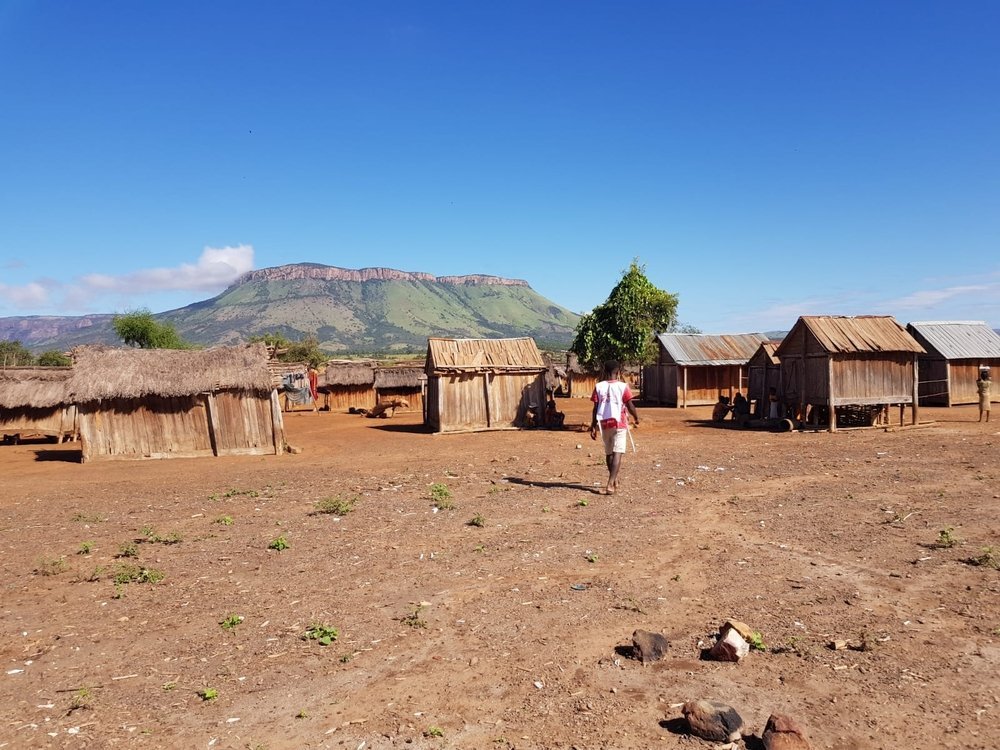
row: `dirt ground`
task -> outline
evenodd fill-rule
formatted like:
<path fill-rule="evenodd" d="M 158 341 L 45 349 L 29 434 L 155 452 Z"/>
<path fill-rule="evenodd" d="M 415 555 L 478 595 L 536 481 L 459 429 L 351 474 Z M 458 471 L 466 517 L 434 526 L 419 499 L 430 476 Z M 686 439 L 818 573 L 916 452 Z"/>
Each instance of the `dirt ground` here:
<path fill-rule="evenodd" d="M 769 713 L 786 712 L 807 727 L 815 748 L 994 748 L 1000 707 L 1000 572 L 976 561 L 990 545 L 1000 554 L 1000 423 L 978 424 L 973 406 L 920 410 L 929 427 L 888 432 L 874 429 L 775 434 L 707 425 L 709 409 L 640 408 L 642 420 L 616 496 L 599 494 L 605 475 L 601 450 L 584 432 L 514 431 L 436 437 L 422 432 L 416 413 L 381 421 L 327 412 L 286 414 L 286 430 L 299 455 L 79 464 L 79 445 L 36 442 L 0 447 L 0 567 L 2 571 L 0 748 L 580 748 L 712 748 L 687 733 L 677 704 L 702 697 L 734 705 L 746 721 L 744 747 L 755 749 Z M 700 651 L 730 616 L 759 631 L 766 647 L 737 664 L 702 660 Z M 664 660 L 644 665 L 630 656 L 636 629 L 661 632 L 672 642 Z M 587 401 L 561 400 L 572 426 L 588 420 Z M 348 514 L 317 513 L 318 501 L 357 499 Z M 338 629 L 329 646 L 302 636 L 315 625 Z M 453 508 L 432 507 L 432 485 L 445 485 Z M 832 640 L 848 640 L 850 649 L 829 649 Z M 268 549 L 281 536 L 288 548 Z"/>

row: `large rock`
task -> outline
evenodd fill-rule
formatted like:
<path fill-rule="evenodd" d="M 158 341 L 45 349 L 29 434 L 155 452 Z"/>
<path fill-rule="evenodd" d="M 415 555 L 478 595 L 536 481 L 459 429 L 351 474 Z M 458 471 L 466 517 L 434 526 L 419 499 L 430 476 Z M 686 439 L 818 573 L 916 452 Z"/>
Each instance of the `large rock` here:
<path fill-rule="evenodd" d="M 812 750 L 812 747 L 802 727 L 791 717 L 781 714 L 773 714 L 768 718 L 762 738 L 765 750 Z"/>
<path fill-rule="evenodd" d="M 721 742 L 733 742 L 740 739 L 743 720 L 736 710 L 726 704 L 716 701 L 698 700 L 685 703 L 682 708 L 682 713 L 688 722 L 692 734 L 707 740 Z"/>
<path fill-rule="evenodd" d="M 749 654 L 750 648 L 747 642 L 736 629 L 731 627 L 724 629 L 716 643 L 707 651 L 706 657 L 712 660 L 737 662 Z"/>
<path fill-rule="evenodd" d="M 633 648 L 635 657 L 643 663 L 658 661 L 664 657 L 669 647 L 669 641 L 662 634 L 641 630 L 636 630 L 633 634 Z"/>

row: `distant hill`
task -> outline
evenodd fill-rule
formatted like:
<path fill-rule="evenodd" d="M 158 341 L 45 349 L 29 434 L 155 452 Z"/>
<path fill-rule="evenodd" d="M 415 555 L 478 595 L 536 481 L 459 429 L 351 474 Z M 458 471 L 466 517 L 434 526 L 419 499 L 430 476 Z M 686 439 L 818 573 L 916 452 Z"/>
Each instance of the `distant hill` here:
<path fill-rule="evenodd" d="M 316 334 L 321 347 L 329 351 L 382 353 L 423 350 L 428 336 L 459 337 L 533 336 L 541 347 L 564 348 L 571 342 L 579 316 L 536 293 L 525 281 L 483 275 L 438 277 L 383 268 L 352 270 L 317 264 L 303 263 L 250 271 L 216 297 L 154 316 L 160 321 L 172 324 L 184 339 L 203 346 L 246 341 L 250 336 L 274 332 L 293 340 Z M 116 343 L 111 327 L 111 314 L 80 317 L 38 317 L 0 318 L 0 339 L 16 339 L 34 351 L 49 349 L 65 350 L 81 343 Z"/>

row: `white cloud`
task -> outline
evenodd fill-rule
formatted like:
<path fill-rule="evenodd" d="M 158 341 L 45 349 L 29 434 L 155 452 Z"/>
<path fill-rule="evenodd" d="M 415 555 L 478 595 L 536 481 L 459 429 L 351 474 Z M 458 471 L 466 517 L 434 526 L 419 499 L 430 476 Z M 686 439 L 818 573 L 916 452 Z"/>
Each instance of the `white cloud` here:
<path fill-rule="evenodd" d="M 22 286 L 12 286 L 0 283 L 0 299 L 6 299 L 14 308 L 27 309 L 48 305 L 49 300 L 49 291 L 42 283 L 32 282 Z"/>
<path fill-rule="evenodd" d="M 885 302 L 881 307 L 888 309 L 900 309 L 907 310 L 932 308 L 942 303 L 955 298 L 989 291 L 997 288 L 998 284 L 974 285 L 955 286 L 933 290 L 920 290 L 909 294 L 897 299 Z"/>
<path fill-rule="evenodd" d="M 254 269 L 254 249 L 250 244 L 218 248 L 205 247 L 195 263 L 183 263 L 176 267 L 143 269 L 119 275 L 89 274 L 67 283 L 44 279 L 17 286 L 0 283 L 0 311 L 5 306 L 35 314 L 42 309 L 58 314 L 70 314 L 94 309 L 111 309 L 107 297 L 135 299 L 138 295 L 167 292 L 216 292 L 226 287 L 243 274 Z"/>
<path fill-rule="evenodd" d="M 141 270 L 118 276 L 99 274 L 88 274 L 80 279 L 80 285 L 95 292 L 126 292 L 130 294 L 155 291 L 201 291 L 214 290 L 227 285 L 244 273 L 253 269 L 254 249 L 247 244 L 234 247 L 214 248 L 206 247 L 195 264 L 186 263 L 174 268 L 157 268 Z"/>

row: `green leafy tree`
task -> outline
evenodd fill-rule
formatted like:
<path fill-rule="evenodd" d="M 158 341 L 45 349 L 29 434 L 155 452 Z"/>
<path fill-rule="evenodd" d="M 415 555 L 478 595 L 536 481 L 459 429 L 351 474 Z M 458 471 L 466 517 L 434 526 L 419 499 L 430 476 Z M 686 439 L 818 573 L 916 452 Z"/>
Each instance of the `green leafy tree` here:
<path fill-rule="evenodd" d="M 631 363 L 644 363 L 652 360 L 655 353 L 654 333 L 670 330 L 676 323 L 677 295 L 659 289 L 649 281 L 645 274 L 645 268 L 635 259 L 630 265 L 605 302 L 580 319 L 571 349 L 583 364 L 594 366 L 610 359 Z"/>
<path fill-rule="evenodd" d="M 56 350 L 49 350 L 42 353 L 38 356 L 37 364 L 41 366 L 48 366 L 54 367 L 65 366 L 70 366 L 72 362 L 71 358 L 65 354 Z"/>
<path fill-rule="evenodd" d="M 5 340 L 0 342 L 0 366 L 6 367 L 19 366 L 29 366 L 35 363 L 34 355 L 19 341 L 9 341 Z"/>
<path fill-rule="evenodd" d="M 172 325 L 161 323 L 155 320 L 151 312 L 147 309 L 140 309 L 113 316 L 112 323 L 115 333 L 128 346 L 146 349 L 187 349 L 192 347 L 181 338 Z"/>
<path fill-rule="evenodd" d="M 266 333 L 261 335 L 250 336 L 250 343 L 263 342 L 269 346 L 275 347 L 276 353 L 275 359 L 284 362 L 306 362 L 316 367 L 327 361 L 329 357 L 320 349 L 316 336 L 310 336 L 298 341 L 291 341 L 279 333 Z"/>

